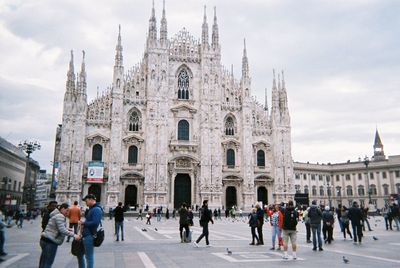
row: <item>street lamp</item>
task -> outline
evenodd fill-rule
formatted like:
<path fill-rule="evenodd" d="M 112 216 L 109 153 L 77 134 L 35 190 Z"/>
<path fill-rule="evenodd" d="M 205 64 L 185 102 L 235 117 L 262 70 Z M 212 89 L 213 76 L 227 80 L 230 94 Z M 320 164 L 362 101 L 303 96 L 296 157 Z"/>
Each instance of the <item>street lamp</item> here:
<path fill-rule="evenodd" d="M 39 142 L 37 141 L 30 141 L 26 140 L 24 141 L 19 143 L 18 146 L 21 149 L 27 154 L 26 162 L 25 177 L 24 182 L 23 203 L 27 203 L 29 205 L 28 209 L 31 209 L 33 204 L 34 196 L 33 192 L 36 188 L 34 187 L 36 186 L 31 184 L 30 179 L 30 172 L 29 163 L 30 155 L 36 150 L 40 150 L 41 146 Z"/>
<path fill-rule="evenodd" d="M 364 165 L 366 166 L 367 180 L 368 196 L 369 200 L 369 204 L 372 204 L 371 195 L 371 190 L 369 182 L 369 173 L 368 168 L 370 161 L 368 157 L 369 156 L 365 156 L 364 161 Z"/>
<path fill-rule="evenodd" d="M 331 187 L 329 183 L 329 180 L 327 183 L 327 192 L 329 204 L 329 207 L 332 207 L 331 196 Z"/>

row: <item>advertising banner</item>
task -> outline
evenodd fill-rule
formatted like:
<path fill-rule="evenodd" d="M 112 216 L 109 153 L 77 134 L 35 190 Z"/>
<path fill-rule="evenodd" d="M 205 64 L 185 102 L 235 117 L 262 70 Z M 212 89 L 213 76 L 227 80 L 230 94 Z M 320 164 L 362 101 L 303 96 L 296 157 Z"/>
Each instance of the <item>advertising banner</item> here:
<path fill-rule="evenodd" d="M 104 164 L 103 162 L 97 161 L 90 161 L 88 165 L 88 171 L 87 178 L 87 182 L 94 183 L 101 183 L 103 182 Z"/>

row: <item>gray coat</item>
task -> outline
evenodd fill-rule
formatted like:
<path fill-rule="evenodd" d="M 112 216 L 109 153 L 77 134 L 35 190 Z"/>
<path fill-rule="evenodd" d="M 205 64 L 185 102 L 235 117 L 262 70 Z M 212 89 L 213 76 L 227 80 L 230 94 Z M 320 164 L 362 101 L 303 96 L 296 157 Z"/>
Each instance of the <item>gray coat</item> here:
<path fill-rule="evenodd" d="M 45 230 L 43 231 L 41 236 L 51 240 L 52 241 L 58 245 L 61 245 L 64 241 L 65 236 L 74 236 L 74 233 L 69 231 L 66 226 L 66 218 L 58 209 L 54 209 L 50 214 L 50 218 Z"/>

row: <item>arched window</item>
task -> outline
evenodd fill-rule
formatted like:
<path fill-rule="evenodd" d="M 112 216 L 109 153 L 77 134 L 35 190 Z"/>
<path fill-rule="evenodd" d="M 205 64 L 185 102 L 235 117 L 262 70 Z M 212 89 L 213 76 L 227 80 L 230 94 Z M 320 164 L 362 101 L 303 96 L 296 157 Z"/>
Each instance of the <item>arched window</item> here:
<path fill-rule="evenodd" d="M 139 113 L 135 110 L 133 110 L 130 115 L 129 118 L 128 127 L 129 131 L 139 131 L 141 127 L 141 117 Z"/>
<path fill-rule="evenodd" d="M 347 186 L 346 188 L 346 192 L 347 196 L 353 196 L 353 193 L 352 186 Z"/>
<path fill-rule="evenodd" d="M 102 146 L 99 144 L 95 144 L 92 149 L 92 160 L 95 161 L 102 161 Z"/>
<path fill-rule="evenodd" d="M 364 186 L 360 185 L 358 187 L 358 195 L 361 196 L 365 196 L 365 191 Z"/>
<path fill-rule="evenodd" d="M 371 195 L 372 195 L 376 196 L 377 194 L 377 192 L 376 185 L 372 184 L 370 185 L 370 189 Z"/>
<path fill-rule="evenodd" d="M 320 196 L 324 196 L 324 191 L 325 193 L 324 188 L 323 186 L 320 186 Z"/>
<path fill-rule="evenodd" d="M 312 186 L 312 196 L 316 196 L 317 194 L 317 190 L 316 186 Z"/>
<path fill-rule="evenodd" d="M 227 164 L 228 168 L 234 168 L 235 166 L 235 153 L 233 149 L 228 149 L 227 152 Z"/>
<path fill-rule="evenodd" d="M 138 148 L 134 145 L 133 145 L 129 147 L 128 154 L 128 163 L 131 164 L 137 164 L 138 160 Z"/>
<path fill-rule="evenodd" d="M 189 99 L 189 77 L 186 70 L 184 69 L 183 69 L 179 72 L 178 79 L 178 99 Z"/>
<path fill-rule="evenodd" d="M 305 186 L 304 187 L 304 193 L 307 194 L 309 193 L 309 190 L 307 185 Z"/>
<path fill-rule="evenodd" d="M 178 140 L 189 140 L 189 125 L 188 121 L 184 120 L 180 120 L 178 124 Z"/>
<path fill-rule="evenodd" d="M 385 197 L 386 196 L 390 195 L 389 194 L 389 185 L 385 184 L 383 185 L 382 185 Z"/>
<path fill-rule="evenodd" d="M 258 166 L 261 167 L 259 166 L 264 167 L 265 165 L 265 154 L 263 150 L 258 150 L 257 153 L 257 166 Z"/>
<path fill-rule="evenodd" d="M 338 186 L 336 188 L 336 193 L 339 198 L 342 194 L 341 189 L 341 188 L 342 187 Z"/>
<path fill-rule="evenodd" d="M 228 135 L 234 135 L 234 122 L 233 118 L 229 116 L 230 117 L 227 117 L 225 124 L 225 134 Z"/>

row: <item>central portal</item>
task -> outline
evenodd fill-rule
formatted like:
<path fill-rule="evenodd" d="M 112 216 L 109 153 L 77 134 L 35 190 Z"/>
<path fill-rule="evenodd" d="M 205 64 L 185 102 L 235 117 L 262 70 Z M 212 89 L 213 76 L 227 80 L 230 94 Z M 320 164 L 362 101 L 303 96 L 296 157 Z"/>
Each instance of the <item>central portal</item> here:
<path fill-rule="evenodd" d="M 174 187 L 174 208 L 180 208 L 181 205 L 184 201 L 189 207 L 191 204 L 191 179 L 189 175 L 187 174 L 178 174 L 175 178 Z"/>

